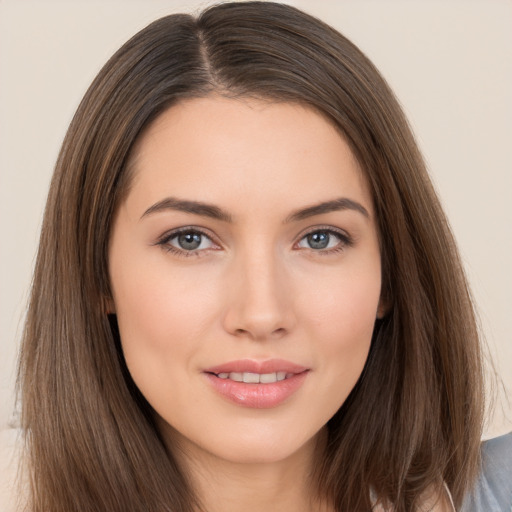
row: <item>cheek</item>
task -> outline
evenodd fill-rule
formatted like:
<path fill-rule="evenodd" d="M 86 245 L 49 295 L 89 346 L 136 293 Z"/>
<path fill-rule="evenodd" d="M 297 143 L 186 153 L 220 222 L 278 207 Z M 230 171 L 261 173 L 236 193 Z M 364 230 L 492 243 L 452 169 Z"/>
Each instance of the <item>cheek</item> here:
<path fill-rule="evenodd" d="M 309 318 L 311 328 L 317 329 L 336 345 L 341 343 L 350 345 L 352 342 L 357 345 L 371 333 L 376 319 L 381 289 L 381 281 L 380 266 L 377 259 L 370 265 L 362 265 L 358 268 L 353 266 L 328 274 L 317 280 L 306 283 L 302 288 L 308 292 L 302 294 L 303 300 L 301 305 L 302 315 Z"/>
<path fill-rule="evenodd" d="M 112 282 L 118 285 L 114 287 L 116 311 L 124 356 L 133 378 L 138 384 L 148 376 L 167 373 L 171 368 L 175 374 L 187 369 L 187 364 L 206 338 L 205 334 L 218 316 L 215 298 L 215 284 L 210 280 L 203 279 L 201 287 L 197 286 L 198 275 L 193 276 L 156 266 L 150 266 L 143 269 L 131 269 L 126 275 L 118 268 L 112 277 Z"/>
<path fill-rule="evenodd" d="M 380 268 L 375 271 L 361 274 L 353 273 L 330 281 L 324 292 L 309 296 L 308 319 L 309 338 L 316 340 L 316 351 L 319 357 L 318 368 L 324 374 L 332 393 L 333 406 L 336 410 L 344 401 L 357 381 L 364 367 L 370 347 L 380 296 Z"/>

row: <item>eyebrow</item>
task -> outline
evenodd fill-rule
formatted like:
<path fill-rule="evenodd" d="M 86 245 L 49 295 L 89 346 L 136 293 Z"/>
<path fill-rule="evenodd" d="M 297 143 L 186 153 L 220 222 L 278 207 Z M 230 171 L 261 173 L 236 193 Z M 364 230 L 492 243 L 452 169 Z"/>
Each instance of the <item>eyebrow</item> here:
<path fill-rule="evenodd" d="M 160 212 L 170 210 L 175 210 L 215 219 L 226 222 L 233 222 L 232 216 L 220 208 L 214 205 L 202 202 L 190 200 L 183 200 L 171 197 L 167 197 L 151 206 L 144 212 L 141 218 Z M 364 206 L 357 202 L 348 198 L 339 198 L 297 210 L 287 217 L 284 222 L 288 223 L 301 220 L 318 215 L 336 211 L 350 210 L 358 212 L 367 218 L 371 217 Z"/>
<path fill-rule="evenodd" d="M 232 218 L 230 214 L 216 206 L 211 204 L 189 200 L 182 200 L 171 197 L 167 197 L 148 208 L 141 217 L 141 219 L 152 214 L 168 210 L 175 210 L 207 217 L 226 222 L 232 222 Z"/>
<path fill-rule="evenodd" d="M 370 218 L 368 210 L 361 204 L 348 198 L 340 198 L 324 202 L 298 210 L 290 215 L 285 221 L 286 223 L 290 222 L 299 221 L 310 217 L 335 211 L 352 210 L 361 213 L 365 218 Z"/>

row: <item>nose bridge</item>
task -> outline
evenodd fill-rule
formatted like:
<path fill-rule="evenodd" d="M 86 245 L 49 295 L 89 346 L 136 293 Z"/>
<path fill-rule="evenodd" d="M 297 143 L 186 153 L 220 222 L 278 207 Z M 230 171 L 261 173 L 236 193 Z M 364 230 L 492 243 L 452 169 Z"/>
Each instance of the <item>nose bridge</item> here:
<path fill-rule="evenodd" d="M 239 251 L 233 263 L 234 268 L 229 285 L 232 289 L 226 314 L 226 327 L 231 333 L 261 340 L 282 335 L 291 329 L 293 323 L 292 302 L 291 291 L 284 266 L 276 250 L 268 242 L 264 244 L 249 245 L 247 249 Z"/>

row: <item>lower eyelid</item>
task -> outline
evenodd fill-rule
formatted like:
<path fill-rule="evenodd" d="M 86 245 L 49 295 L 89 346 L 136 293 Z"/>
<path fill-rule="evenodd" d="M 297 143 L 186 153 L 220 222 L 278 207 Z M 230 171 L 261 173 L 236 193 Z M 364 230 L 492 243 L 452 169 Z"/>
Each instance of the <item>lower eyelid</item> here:
<path fill-rule="evenodd" d="M 193 233 L 198 234 L 202 237 L 201 246 L 205 238 L 213 247 L 215 244 L 211 238 L 205 234 L 201 232 L 197 231 L 182 231 L 172 235 L 168 238 L 166 243 L 172 245 L 170 241 L 176 240 L 183 234 L 189 233 Z M 186 252 L 193 252 L 208 249 L 212 247 L 210 247 L 199 249 L 199 247 L 193 250 L 187 250 L 182 248 L 178 246 L 172 246 L 179 250 L 183 250 Z"/>
<path fill-rule="evenodd" d="M 340 241 L 335 247 L 324 249 L 317 249 L 317 250 L 310 248 L 312 250 L 316 252 L 327 252 L 335 250 L 340 246 L 345 247 L 351 246 L 353 243 L 352 239 L 347 233 L 341 232 L 332 228 L 322 227 L 317 228 L 309 231 L 302 235 L 297 243 L 298 244 L 307 237 L 315 233 L 319 232 L 323 232 L 335 237 Z"/>
<path fill-rule="evenodd" d="M 195 228 L 184 228 L 169 232 L 161 236 L 153 245 L 159 245 L 167 251 L 186 256 L 197 256 L 209 250 L 216 250 L 221 248 L 220 244 L 216 242 L 212 236 L 201 229 Z M 299 240 L 295 245 L 296 246 L 307 237 L 317 232 L 324 232 L 338 239 L 338 243 L 333 247 L 322 249 L 316 249 L 305 247 L 298 247 L 301 249 L 309 249 L 316 253 L 328 254 L 332 252 L 337 252 L 353 245 L 353 238 L 345 232 L 341 232 L 332 228 L 328 228 L 318 227 L 302 235 Z M 171 244 L 172 240 L 185 233 L 197 233 L 209 240 L 209 247 L 201 249 L 187 250 Z"/>
<path fill-rule="evenodd" d="M 165 233 L 156 240 L 152 245 L 159 246 L 167 252 L 173 253 L 179 256 L 197 256 L 206 251 L 211 250 L 215 250 L 219 245 L 214 241 L 212 236 L 204 232 L 203 230 L 195 228 L 186 228 L 184 229 L 179 229 Z M 182 235 L 187 233 L 196 233 L 209 240 L 210 242 L 208 247 L 201 249 L 187 250 L 171 243 L 171 241 Z"/>

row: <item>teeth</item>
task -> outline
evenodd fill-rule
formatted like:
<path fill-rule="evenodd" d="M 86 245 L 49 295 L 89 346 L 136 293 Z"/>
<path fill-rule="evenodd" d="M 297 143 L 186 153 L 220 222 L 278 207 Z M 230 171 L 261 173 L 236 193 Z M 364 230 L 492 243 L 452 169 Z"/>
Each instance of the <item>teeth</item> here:
<path fill-rule="evenodd" d="M 273 383 L 277 381 L 277 374 L 275 373 L 270 373 L 268 374 L 261 374 L 259 377 L 259 382 L 262 383 Z"/>
<path fill-rule="evenodd" d="M 236 372 L 229 373 L 219 373 L 216 377 L 223 379 L 229 379 L 237 382 L 252 383 L 260 383 L 265 384 L 279 382 L 291 377 L 295 374 L 291 373 L 281 372 L 276 372 L 272 373 L 262 374 L 247 372 L 242 373 Z"/>
<path fill-rule="evenodd" d="M 259 383 L 260 381 L 260 375 L 256 373 L 252 373 L 246 372 L 247 373 L 243 373 L 243 382 L 246 383 Z"/>

